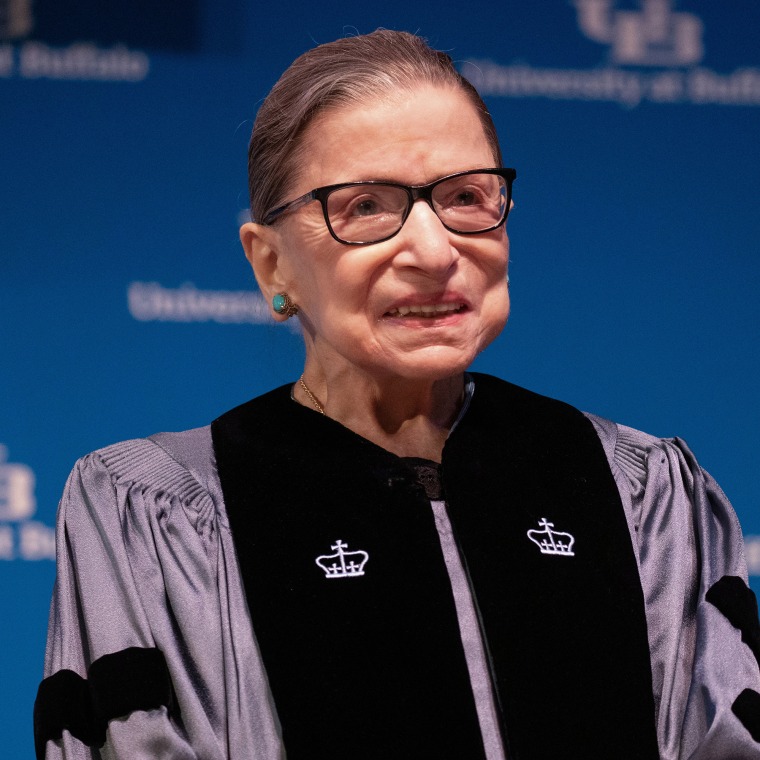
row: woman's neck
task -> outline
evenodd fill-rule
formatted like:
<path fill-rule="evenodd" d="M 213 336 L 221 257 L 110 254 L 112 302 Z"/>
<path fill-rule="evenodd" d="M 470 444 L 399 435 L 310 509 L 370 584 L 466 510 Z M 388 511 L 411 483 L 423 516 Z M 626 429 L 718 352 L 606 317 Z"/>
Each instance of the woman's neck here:
<path fill-rule="evenodd" d="M 399 456 L 421 457 L 439 462 L 448 433 L 460 410 L 464 394 L 464 379 L 462 374 L 440 380 L 413 380 L 402 378 L 384 378 L 380 380 L 360 372 L 345 372 L 329 376 L 307 363 L 303 377 L 305 387 L 299 381 L 294 388 L 294 397 L 300 403 L 317 411 L 322 410 L 327 415 L 363 437 Z"/>

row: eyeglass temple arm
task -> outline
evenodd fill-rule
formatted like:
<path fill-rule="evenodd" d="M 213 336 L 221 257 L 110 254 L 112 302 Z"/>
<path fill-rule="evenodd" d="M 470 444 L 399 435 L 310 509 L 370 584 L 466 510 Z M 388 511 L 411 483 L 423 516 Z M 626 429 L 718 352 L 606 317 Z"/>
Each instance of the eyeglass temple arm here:
<path fill-rule="evenodd" d="M 283 214 L 292 212 L 311 202 L 317 198 L 317 191 L 313 190 L 293 200 L 271 210 L 265 215 L 261 222 L 262 225 L 269 225 Z"/>

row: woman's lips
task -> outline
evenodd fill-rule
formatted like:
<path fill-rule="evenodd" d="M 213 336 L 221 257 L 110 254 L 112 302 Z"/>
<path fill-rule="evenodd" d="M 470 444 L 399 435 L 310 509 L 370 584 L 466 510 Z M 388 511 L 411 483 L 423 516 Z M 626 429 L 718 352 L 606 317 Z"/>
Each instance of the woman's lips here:
<path fill-rule="evenodd" d="M 408 304 L 395 307 L 386 312 L 385 317 L 438 318 L 460 313 L 466 309 L 466 304 L 462 302 L 448 302 L 446 303 L 426 304 L 412 305 Z"/>

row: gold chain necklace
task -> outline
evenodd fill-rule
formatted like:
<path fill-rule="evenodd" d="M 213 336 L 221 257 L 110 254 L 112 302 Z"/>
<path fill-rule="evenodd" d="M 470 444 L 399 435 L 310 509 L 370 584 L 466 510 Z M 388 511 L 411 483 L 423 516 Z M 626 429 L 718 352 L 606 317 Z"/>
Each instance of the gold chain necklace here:
<path fill-rule="evenodd" d="M 324 415 L 326 414 L 323 408 L 306 384 L 302 375 L 299 379 L 299 382 L 301 386 L 310 399 L 315 408 L 320 414 Z"/>

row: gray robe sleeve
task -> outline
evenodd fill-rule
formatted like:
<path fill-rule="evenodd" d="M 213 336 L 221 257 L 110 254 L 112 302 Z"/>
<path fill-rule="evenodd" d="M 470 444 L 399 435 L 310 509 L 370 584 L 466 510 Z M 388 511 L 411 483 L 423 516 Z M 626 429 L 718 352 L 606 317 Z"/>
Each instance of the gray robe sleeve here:
<path fill-rule="evenodd" d="M 704 599 L 708 590 L 726 574 L 747 580 L 740 527 L 732 507 L 716 482 L 701 468 L 684 442 L 679 439 L 662 440 L 590 415 L 603 443 L 624 505 L 639 565 L 646 606 L 660 753 L 663 760 L 747 760 L 760 758 L 760 746 L 732 711 L 732 704 L 746 687 L 760 692 L 760 671 L 751 650 L 741 639 L 741 634 L 718 609 Z"/>
<path fill-rule="evenodd" d="M 131 647 L 158 648 L 165 656 L 180 711 L 170 718 L 166 708 L 135 712 L 109 722 L 105 746 L 90 749 L 65 731 L 61 741 L 47 743 L 47 760 L 80 760 L 98 758 L 120 760 L 264 758 L 280 758 L 280 743 L 263 670 L 255 645 L 226 520 L 209 491 L 152 440 L 126 441 L 80 459 L 69 479 L 59 509 L 57 525 L 57 575 L 50 618 L 45 677 L 67 668 L 84 677 L 90 664 L 102 656 Z"/>

